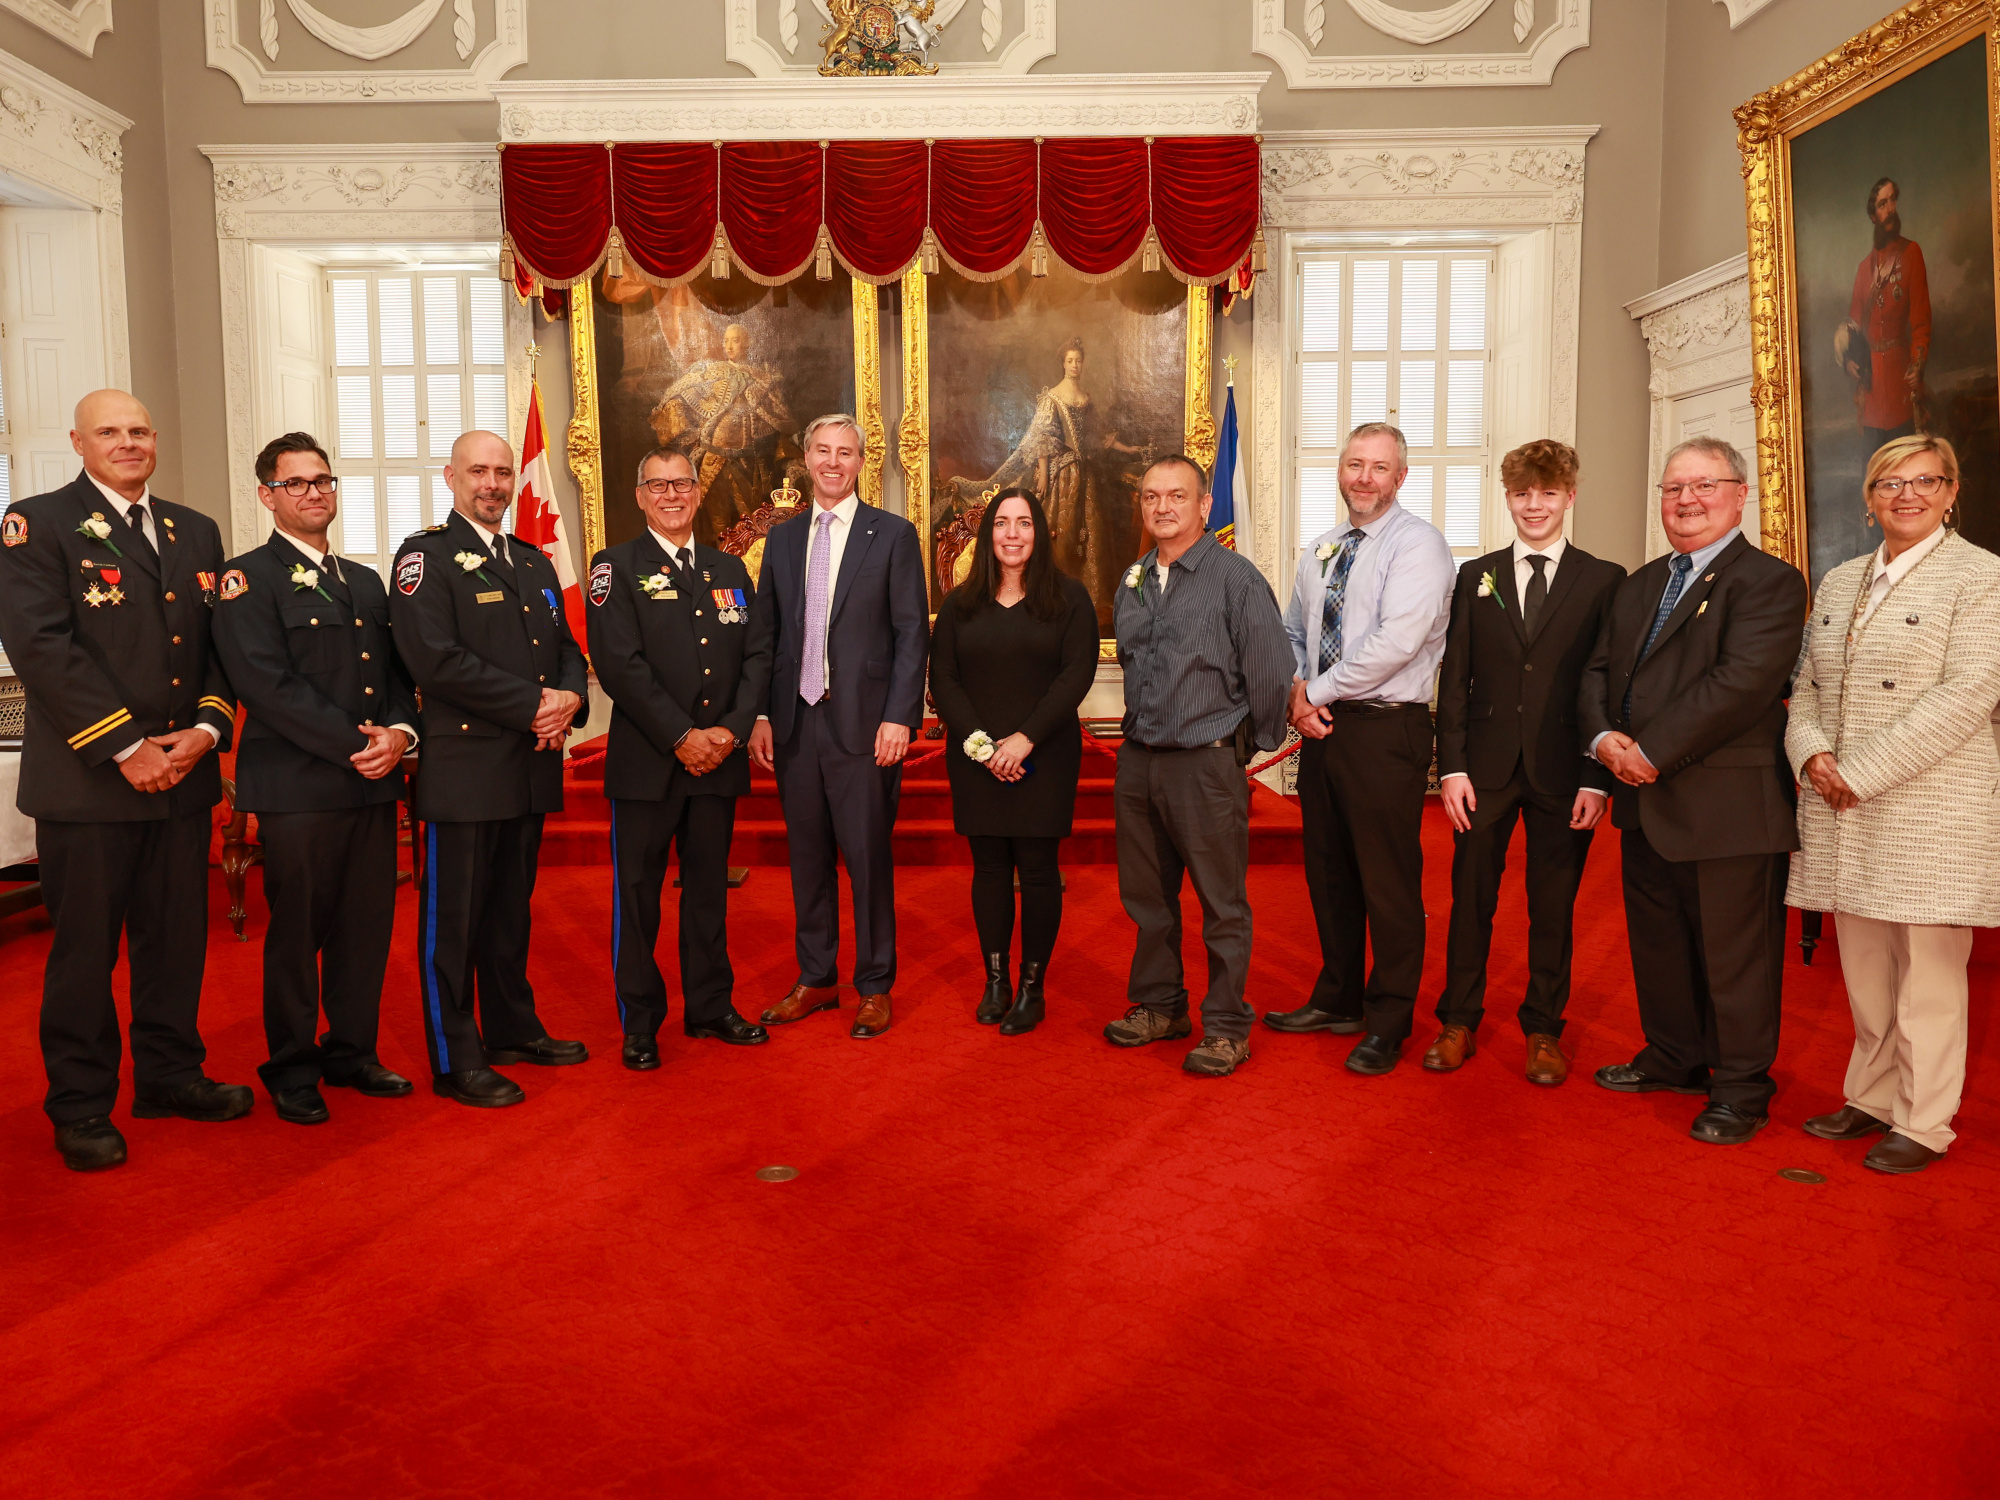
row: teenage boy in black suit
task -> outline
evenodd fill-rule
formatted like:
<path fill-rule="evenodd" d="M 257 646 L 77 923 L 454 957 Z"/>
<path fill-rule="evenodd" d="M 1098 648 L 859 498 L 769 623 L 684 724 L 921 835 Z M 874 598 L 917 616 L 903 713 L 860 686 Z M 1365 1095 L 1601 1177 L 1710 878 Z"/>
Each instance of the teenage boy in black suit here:
<path fill-rule="evenodd" d="M 329 1116 L 320 1081 L 379 1098 L 410 1095 L 413 1085 L 381 1064 L 376 1052 L 381 994 L 392 936 L 396 886 L 397 801 L 403 791 L 402 759 L 416 741 L 414 687 L 390 640 L 388 593 L 374 569 L 333 555 L 327 535 L 339 509 L 327 454 L 309 434 L 294 431 L 269 442 L 257 457 L 258 497 L 274 518 L 269 540 L 226 564 L 214 620 L 215 644 L 247 715 L 236 763 L 236 808 L 257 814 L 269 920 L 264 946 L 264 1015 L 270 1059 L 260 1070 L 279 1118 L 297 1124 L 322 1124 Z M 329 1031 L 315 1040 L 322 1006 Z"/>
<path fill-rule="evenodd" d="M 678 846 L 681 887 L 678 945 L 685 1035 L 739 1045 L 762 1044 L 769 1034 L 734 1010 L 726 930 L 727 864 L 737 798 L 750 792 L 747 741 L 767 689 L 771 656 L 768 621 L 750 610 L 753 587 L 742 558 L 694 543 L 693 527 L 703 496 L 692 466 L 682 453 L 656 449 L 641 460 L 635 499 L 648 528 L 631 540 L 595 554 L 587 587 L 590 655 L 601 685 L 614 703 L 605 767 L 605 791 L 612 804 L 612 850 L 615 874 L 612 956 L 625 1066 L 639 1072 L 660 1067 L 657 1033 L 666 1018 L 668 992 L 655 955 L 669 851 Z"/>
<path fill-rule="evenodd" d="M 1570 984 L 1573 906 L 1596 825 L 1605 814 L 1612 773 L 1586 755 L 1577 724 L 1577 690 L 1609 602 L 1626 571 L 1567 542 L 1562 531 L 1576 494 L 1577 457 L 1569 446 L 1544 438 L 1507 453 L 1500 469 L 1517 535 L 1510 546 L 1466 562 L 1458 574 L 1438 691 L 1438 755 L 1442 800 L 1456 831 L 1446 981 L 1435 1011 L 1443 1029 L 1422 1060 L 1429 1071 L 1453 1072 L 1476 1052 L 1494 913 L 1516 820 L 1526 824 L 1529 982 L 1517 1016 L 1527 1037 L 1526 1078 L 1545 1087 L 1561 1084 L 1569 1069 L 1559 1043 Z"/>

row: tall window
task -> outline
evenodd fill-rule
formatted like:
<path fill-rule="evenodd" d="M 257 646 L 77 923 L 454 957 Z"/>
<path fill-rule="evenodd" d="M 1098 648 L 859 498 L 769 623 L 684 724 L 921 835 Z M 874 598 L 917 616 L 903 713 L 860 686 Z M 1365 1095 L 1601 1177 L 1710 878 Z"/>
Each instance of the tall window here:
<path fill-rule="evenodd" d="M 1292 455 L 1299 518 L 1295 546 L 1302 547 L 1343 520 L 1337 483 L 1339 450 L 1347 431 L 1367 421 L 1387 421 L 1401 428 L 1408 442 L 1410 471 L 1400 496 L 1403 505 L 1438 526 L 1457 555 L 1479 552 L 1482 501 L 1492 477 L 1488 414 L 1493 258 L 1490 252 L 1403 252 L 1306 250 L 1293 263 L 1298 321 L 1293 330 L 1296 370 Z"/>
<path fill-rule="evenodd" d="M 476 427 L 507 435 L 503 292 L 494 272 L 416 269 L 406 273 L 329 271 L 336 470 L 341 480 L 338 551 L 385 568 L 402 542 L 415 531 L 446 518 L 452 503 L 441 472 L 457 437 Z M 511 506 L 502 526 L 511 527 Z"/>

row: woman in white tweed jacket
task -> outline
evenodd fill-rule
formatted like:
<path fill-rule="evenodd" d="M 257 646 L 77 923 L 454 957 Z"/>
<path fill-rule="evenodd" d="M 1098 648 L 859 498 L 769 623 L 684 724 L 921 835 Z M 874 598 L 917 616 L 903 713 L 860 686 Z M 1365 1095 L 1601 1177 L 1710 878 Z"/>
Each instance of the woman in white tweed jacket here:
<path fill-rule="evenodd" d="M 1922 1171 L 1950 1144 L 1964 1076 L 1971 928 L 2000 924 L 2000 764 L 1992 721 L 2000 690 L 2000 558 L 1962 539 L 1946 525 L 1957 498 L 1959 468 L 1949 442 L 1919 434 L 1891 441 L 1872 456 L 1863 486 L 1871 524 L 1883 528 L 1882 546 L 1827 573 L 1814 600 L 1790 703 L 1786 752 L 1801 781 L 1798 821 L 1801 847 L 1792 864 L 1788 904 L 1835 913 L 1838 946 L 1856 1030 L 1842 1110 L 1806 1121 L 1808 1132 L 1836 1141 L 1890 1131 L 1863 1162 L 1886 1173 Z"/>

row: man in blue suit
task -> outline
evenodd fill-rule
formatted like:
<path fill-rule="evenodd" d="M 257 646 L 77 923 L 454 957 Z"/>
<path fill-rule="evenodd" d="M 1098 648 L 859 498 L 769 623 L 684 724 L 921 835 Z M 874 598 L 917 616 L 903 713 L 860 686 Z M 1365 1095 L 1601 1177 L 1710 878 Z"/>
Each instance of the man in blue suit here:
<path fill-rule="evenodd" d="M 854 985 L 861 1001 L 851 1036 L 870 1039 L 889 1029 L 895 966 L 895 917 L 891 842 L 903 762 L 913 730 L 920 727 L 928 635 L 928 593 L 917 532 L 908 521 L 860 501 L 854 488 L 863 462 L 864 441 L 852 417 L 834 414 L 816 419 L 805 430 L 803 447 L 815 501 L 809 512 L 774 527 L 767 536 L 752 631 L 776 642 L 768 706 L 752 730 L 748 751 L 756 764 L 775 773 L 787 825 L 795 908 L 798 979 L 789 992 L 761 1015 L 766 1024 L 787 1023 L 838 1005 L 837 964 L 839 930 L 836 850 L 849 870 L 856 931 Z"/>

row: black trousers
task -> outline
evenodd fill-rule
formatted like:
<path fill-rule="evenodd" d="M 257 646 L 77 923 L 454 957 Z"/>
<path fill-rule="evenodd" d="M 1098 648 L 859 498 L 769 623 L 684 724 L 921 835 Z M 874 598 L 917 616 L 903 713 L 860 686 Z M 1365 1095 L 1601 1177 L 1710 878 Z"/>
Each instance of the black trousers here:
<path fill-rule="evenodd" d="M 1421 887 L 1422 869 L 1421 825 L 1434 733 L 1425 704 L 1334 711 L 1330 735 L 1305 741 L 1300 752 L 1299 783 L 1307 883 L 1322 953 L 1322 969 L 1308 1003 L 1315 1008 L 1344 1019 L 1364 1019 L 1368 1033 L 1400 1042 L 1409 1035 L 1422 972 L 1426 929 Z M 1373 966 L 1364 976 L 1367 946 L 1372 940 Z"/>
<path fill-rule="evenodd" d="M 775 773 L 787 830 L 795 912 L 795 943 L 800 983 L 820 988 L 837 983 L 839 914 L 836 855 L 846 863 L 851 888 L 856 942 L 853 984 L 861 996 L 891 992 L 896 974 L 894 878 L 891 839 L 900 797 L 902 766 L 877 767 L 872 752 L 856 756 L 842 748 L 834 732 L 828 699 L 814 705 L 799 702 L 792 740 L 775 748 Z"/>
<path fill-rule="evenodd" d="M 270 915 L 264 946 L 264 1017 L 270 1060 L 258 1070 L 268 1089 L 277 1090 L 351 1077 L 367 1064 L 376 1063 L 381 992 L 391 944 L 396 893 L 397 804 L 390 802 L 362 808 L 258 814 L 264 889 Z M 329 1027 L 323 1042 L 314 1037 L 322 1007 Z"/>
<path fill-rule="evenodd" d="M 49 1083 L 44 1109 L 56 1125 L 109 1114 L 118 1096 L 122 1043 L 111 983 L 122 934 L 128 943 L 134 1086 L 139 1093 L 157 1093 L 200 1078 L 206 1054 L 196 1024 L 205 960 L 211 811 L 204 807 L 192 815 L 162 820 L 91 823 L 38 822 L 37 835 L 41 889 L 55 930 L 45 972 L 39 1036 Z"/>
<path fill-rule="evenodd" d="M 1048 962 L 1062 921 L 1063 893 L 1058 854 L 1061 840 L 1054 837 L 1008 837 L 967 835 L 973 861 L 972 904 L 982 954 L 1010 953 L 1015 922 L 1015 883 L 1018 870 L 1022 960 Z"/>
<path fill-rule="evenodd" d="M 616 886 L 612 930 L 613 970 L 621 1027 L 626 1035 L 655 1035 L 667 1019 L 668 990 L 655 956 L 670 849 L 678 845 L 681 886 L 678 925 L 678 949 L 684 1024 L 711 1024 L 732 1010 L 733 975 L 726 938 L 727 858 L 733 833 L 735 796 L 675 795 L 663 800 L 613 799 L 611 844 Z"/>
<path fill-rule="evenodd" d="M 1626 829 L 1621 837 L 1624 895 L 1639 1015 L 1647 1043 L 1633 1062 L 1646 1075 L 1675 1083 L 1709 1083 L 1711 1100 L 1753 1115 L 1765 1114 L 1775 1089 L 1769 1072 L 1778 1048 L 1786 919 L 1784 897 L 1789 866 L 1786 854 L 1763 854 L 1694 861 L 1668 861 L 1655 850 L 1640 829 Z"/>
<path fill-rule="evenodd" d="M 427 1045 L 434 1073 L 485 1067 L 485 1046 L 503 1048 L 526 1044 L 545 1035 L 526 974 L 531 924 L 531 904 L 544 819 L 540 813 L 510 819 L 465 823 L 432 822 L 424 825 L 425 858 L 418 886 L 419 981 Z"/>
<path fill-rule="evenodd" d="M 1208 983 L 1201 1007 L 1204 1032 L 1240 1041 L 1247 1038 L 1253 1014 L 1244 996 L 1253 936 L 1252 910 L 1247 896 L 1249 787 L 1232 750 L 1223 747 L 1157 753 L 1127 740 L 1119 750 L 1114 786 L 1119 890 L 1122 904 L 1138 929 L 1128 984 L 1128 1002 L 1164 1016 L 1184 1014 L 1190 1004 L 1183 967 L 1181 890 L 1185 876 L 1191 878 L 1203 912 L 1203 939 L 1208 961 Z"/>
<path fill-rule="evenodd" d="M 1481 1022 L 1493 920 L 1516 821 L 1525 825 L 1529 979 L 1517 1016 L 1524 1033 L 1561 1036 L 1571 979 L 1574 904 L 1595 831 L 1569 827 L 1576 794 L 1548 795 L 1534 791 L 1518 761 L 1512 778 L 1500 788 L 1476 788 L 1470 830 L 1455 835 L 1446 978 L 1435 1012 L 1441 1024 L 1477 1028 Z"/>

